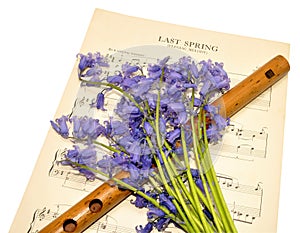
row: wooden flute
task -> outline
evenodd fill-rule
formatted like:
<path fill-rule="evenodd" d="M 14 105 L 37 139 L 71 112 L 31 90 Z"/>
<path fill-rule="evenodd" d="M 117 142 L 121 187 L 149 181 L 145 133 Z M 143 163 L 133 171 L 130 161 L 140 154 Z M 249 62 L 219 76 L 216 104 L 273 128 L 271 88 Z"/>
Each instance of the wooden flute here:
<path fill-rule="evenodd" d="M 112 185 L 114 181 L 108 180 L 80 201 L 41 230 L 38 232 L 43 233 L 59 233 L 72 232 L 77 233 L 82 232 L 113 208 L 133 193 L 129 190 L 119 189 L 116 185 Z M 231 117 L 275 83 L 286 75 L 290 69 L 289 63 L 283 56 L 278 55 L 265 64 L 245 79 L 228 91 L 213 103 L 215 106 L 221 106 L 221 110 L 226 117 Z M 129 172 L 120 172 L 114 177 L 121 179 L 129 176 Z"/>

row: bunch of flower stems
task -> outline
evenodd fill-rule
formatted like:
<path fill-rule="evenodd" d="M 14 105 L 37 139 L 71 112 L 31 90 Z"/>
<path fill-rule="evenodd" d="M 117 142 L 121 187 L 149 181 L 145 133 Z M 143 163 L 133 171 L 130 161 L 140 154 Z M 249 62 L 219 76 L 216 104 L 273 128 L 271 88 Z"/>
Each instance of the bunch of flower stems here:
<path fill-rule="evenodd" d="M 147 217 L 149 222 L 144 226 L 137 226 L 136 231 L 140 233 L 151 232 L 154 227 L 160 231 L 166 229 L 171 223 L 186 232 L 237 232 L 221 191 L 211 157 L 209 148 L 209 144 L 220 139 L 220 131 L 226 127 L 226 120 L 221 118 L 218 112 L 220 108 L 209 104 L 210 97 L 214 95 L 216 87 L 212 86 L 208 90 L 205 82 L 213 83 L 212 78 L 222 76 L 227 78 L 221 66 L 213 65 L 210 61 L 197 66 L 194 62 L 186 58 L 172 66 L 167 66 L 166 61 L 160 62 L 158 67 L 150 66 L 148 79 L 140 75 L 133 87 L 122 85 L 126 77 L 134 78 L 139 76 L 135 73 L 141 71 L 140 67 L 126 65 L 121 75 L 99 78 L 100 68 L 106 65 L 100 56 L 81 55 L 79 66 L 79 78 L 83 85 L 103 88 L 94 104 L 96 108 L 104 110 L 104 90 L 113 90 L 120 93 L 122 97 L 115 111 L 119 120 L 107 119 L 104 124 L 99 123 L 99 119 L 72 116 L 62 117 L 51 123 L 56 132 L 65 138 L 72 139 L 73 144 L 79 143 L 87 145 L 88 149 L 83 149 L 75 145 L 73 150 L 68 151 L 64 163 L 72 166 L 90 178 L 98 174 L 114 181 L 116 185 L 132 191 L 137 199 L 132 203 L 139 208 L 148 208 Z M 166 93 L 169 93 L 168 100 L 173 97 L 170 91 L 173 86 L 175 78 L 165 84 L 168 77 L 175 77 L 174 70 L 181 75 L 177 82 L 176 96 L 179 100 L 166 102 Z M 130 176 L 123 179 L 114 178 L 114 174 L 122 170 L 128 171 Z M 110 151 L 98 161 L 97 157 L 96 147 Z M 201 99 L 195 94 L 201 82 L 202 86 L 200 93 Z M 105 137 L 108 144 L 102 142 L 101 137 Z M 187 77 L 183 85 L 182 80 L 183 76 Z M 116 82 L 117 76 L 124 78 Z M 218 86 L 218 92 L 223 88 Z M 73 135 L 69 136 L 71 130 Z"/>

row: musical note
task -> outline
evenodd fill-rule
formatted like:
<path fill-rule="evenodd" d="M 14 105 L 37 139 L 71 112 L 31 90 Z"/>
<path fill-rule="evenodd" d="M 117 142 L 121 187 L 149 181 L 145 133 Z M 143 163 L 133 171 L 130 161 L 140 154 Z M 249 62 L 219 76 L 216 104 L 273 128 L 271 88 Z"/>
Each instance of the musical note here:
<path fill-rule="evenodd" d="M 211 145 L 210 147 L 211 153 L 215 156 L 219 156 L 227 158 L 231 158 L 248 161 L 254 161 L 255 158 L 266 158 L 266 151 L 268 140 L 268 129 L 265 127 L 263 127 L 259 130 L 254 130 L 246 129 L 240 124 L 235 122 L 231 122 L 231 124 L 227 128 L 222 140 L 218 145 Z"/>
<path fill-rule="evenodd" d="M 234 220 L 242 222 L 249 224 L 252 224 L 255 219 L 261 217 L 261 210 L 263 195 L 263 185 L 260 181 L 257 185 L 252 185 L 244 184 L 240 183 L 238 179 L 224 174 L 217 174 L 217 178 L 221 188 L 228 207 L 232 214 Z"/>

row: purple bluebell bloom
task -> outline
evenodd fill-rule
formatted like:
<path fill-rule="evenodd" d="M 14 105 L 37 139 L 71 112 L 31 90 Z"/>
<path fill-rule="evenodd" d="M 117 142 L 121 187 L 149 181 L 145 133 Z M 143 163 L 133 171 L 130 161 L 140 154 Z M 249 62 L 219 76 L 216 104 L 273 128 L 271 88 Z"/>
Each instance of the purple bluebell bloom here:
<path fill-rule="evenodd" d="M 125 77 L 122 83 L 121 82 L 121 87 L 125 90 L 129 90 L 127 89 L 131 88 L 138 83 L 139 79 L 138 81 L 138 78 L 131 78 Z"/>
<path fill-rule="evenodd" d="M 214 122 L 216 123 L 217 127 L 220 131 L 224 130 L 227 125 L 228 127 L 228 123 L 225 118 L 224 118 L 220 115 L 219 114 L 215 114 L 213 117 Z"/>
<path fill-rule="evenodd" d="M 164 231 L 168 226 L 171 221 L 170 220 L 172 219 L 168 218 L 159 218 L 155 224 L 155 228 L 160 232 Z"/>
<path fill-rule="evenodd" d="M 201 180 L 199 177 L 195 179 L 195 182 L 197 186 L 202 192 L 202 193 L 206 193 L 205 192 L 202 180 Z"/>
<path fill-rule="evenodd" d="M 144 123 L 144 128 L 146 132 L 147 135 L 149 136 L 153 135 L 154 131 L 150 123 L 146 121 Z"/>
<path fill-rule="evenodd" d="M 54 123 L 54 121 L 50 121 L 52 128 L 59 134 L 63 137 L 66 138 L 69 136 L 69 130 L 67 124 L 67 123 L 69 120 L 70 119 L 66 116 L 62 116 L 61 118 L 57 118 L 55 121 Z"/>
<path fill-rule="evenodd" d="M 137 163 L 135 162 L 139 162 L 142 150 L 140 143 L 137 141 L 133 141 L 130 146 L 129 146 L 127 150 L 128 152 L 132 157 L 132 162 Z"/>
<path fill-rule="evenodd" d="M 206 208 L 204 208 L 203 211 L 203 213 L 207 216 L 210 221 L 213 221 L 214 220 L 213 216 L 210 211 Z"/>
<path fill-rule="evenodd" d="M 100 124 L 98 119 L 95 119 L 87 117 L 82 117 L 78 118 L 76 115 L 69 120 L 73 123 L 73 136 L 76 138 L 81 139 L 85 139 L 94 140 L 102 134 L 105 135 L 106 133 L 106 128 Z"/>
<path fill-rule="evenodd" d="M 112 136 L 119 135 L 123 135 L 128 132 L 128 128 L 124 122 L 118 120 L 115 120 L 111 121 L 111 130 L 112 130 L 111 134 Z"/>
<path fill-rule="evenodd" d="M 173 213 L 176 214 L 177 212 L 177 210 L 174 204 L 173 204 L 171 199 L 172 199 L 168 194 L 162 193 L 160 195 L 159 193 L 159 198 L 160 204 L 166 207 Z"/>
<path fill-rule="evenodd" d="M 69 150 L 68 150 L 66 154 L 66 158 L 72 162 L 76 162 L 76 163 L 78 162 L 78 158 L 80 154 L 80 152 L 79 147 L 75 145 L 74 148 L 75 149 Z"/>
<path fill-rule="evenodd" d="M 195 78 L 199 78 L 199 71 L 197 65 L 193 60 L 192 63 L 190 65 L 190 70 L 192 74 Z"/>
<path fill-rule="evenodd" d="M 147 215 L 148 219 L 158 218 L 163 217 L 166 215 L 165 212 L 158 208 L 153 206 L 149 206 L 148 209 Z"/>
<path fill-rule="evenodd" d="M 213 64 L 211 60 L 207 60 L 209 61 L 203 61 L 199 63 L 203 66 L 202 67 L 199 73 L 203 78 L 203 85 L 200 91 L 200 94 L 204 96 L 208 93 L 215 90 L 221 90 L 221 91 L 229 89 L 230 85 L 229 86 L 230 80 L 226 72 L 224 71 L 222 63 L 215 63 Z"/>
<path fill-rule="evenodd" d="M 67 159 L 66 164 L 68 164 L 76 167 L 80 173 L 82 173 L 86 178 L 91 180 L 95 178 L 95 174 L 93 172 L 88 169 L 83 168 L 78 166 L 77 168 L 75 164 L 72 163 L 77 163 L 83 165 L 93 168 L 94 168 L 96 164 L 97 154 L 94 147 L 90 146 L 86 148 L 82 149 L 75 145 L 73 149 L 67 151 L 66 156 Z"/>
<path fill-rule="evenodd" d="M 169 103 L 168 106 L 170 109 L 177 113 L 185 111 L 186 109 L 183 103 L 181 102 L 171 102 L 173 103 Z"/>
<path fill-rule="evenodd" d="M 210 143 L 216 143 L 221 139 L 221 135 L 218 129 L 215 124 L 210 124 L 207 130 L 206 131 L 207 136 Z"/>
<path fill-rule="evenodd" d="M 194 107 L 200 107 L 201 106 L 203 102 L 202 103 L 203 99 L 202 101 L 201 99 L 196 97 L 195 99 L 194 97 Z"/>
<path fill-rule="evenodd" d="M 136 199 L 133 201 L 130 202 L 133 204 L 138 208 L 143 208 L 148 206 L 148 201 L 146 199 L 139 195 L 136 195 Z M 140 191 L 144 193 L 145 193 L 145 189 L 143 188 L 142 187 Z"/>
<path fill-rule="evenodd" d="M 171 143 L 174 143 L 176 139 L 178 139 L 180 137 L 180 133 L 181 133 L 179 128 L 177 128 L 167 133 L 166 139 Z"/>
<path fill-rule="evenodd" d="M 140 225 L 136 227 L 136 233 L 150 233 L 153 229 L 153 224 L 152 222 L 148 222 L 145 226 L 146 227 L 143 227 Z"/>
<path fill-rule="evenodd" d="M 150 78 L 148 78 L 140 80 L 140 82 L 134 85 L 130 88 L 130 92 L 135 96 L 140 96 L 148 92 L 151 88 L 153 83 L 154 83 L 154 79 Z"/>
<path fill-rule="evenodd" d="M 153 79 L 157 79 L 161 76 L 162 72 L 162 70 L 161 66 L 154 64 L 150 64 L 147 69 L 148 71 L 148 76 Z"/>
<path fill-rule="evenodd" d="M 107 78 L 107 82 L 110 83 L 114 83 L 112 84 L 118 85 L 123 82 L 123 76 L 122 78 L 121 74 L 117 75 L 109 76 Z"/>
<path fill-rule="evenodd" d="M 104 95 L 101 91 L 100 93 L 98 93 L 96 100 L 96 108 L 99 109 L 103 110 L 103 111 L 107 110 L 104 108 Z"/>
<path fill-rule="evenodd" d="M 88 165 L 86 166 L 94 167 L 95 163 L 96 165 L 97 156 L 96 156 L 97 154 L 95 150 L 95 148 L 91 147 L 87 147 L 87 148 L 80 150 L 79 159 L 78 158 L 78 163 Z"/>
<path fill-rule="evenodd" d="M 122 65 L 122 70 L 124 74 L 125 77 L 127 77 L 138 71 L 140 68 L 139 66 L 135 65 L 131 65 L 128 63 L 126 63 Z"/>
<path fill-rule="evenodd" d="M 93 172 L 88 169 L 82 168 L 80 168 L 79 171 L 82 175 L 84 175 L 87 179 L 92 181 L 93 180 L 94 180 L 96 176 Z"/>
<path fill-rule="evenodd" d="M 94 53 L 89 53 L 86 55 L 82 54 L 78 54 L 77 57 L 80 57 L 79 66 L 78 64 L 79 71 L 79 75 L 84 77 L 85 76 L 92 76 L 99 75 L 103 72 L 102 71 L 101 67 L 108 67 L 108 64 L 103 56 L 98 52 Z M 86 73 L 85 74 L 82 72 L 86 71 Z"/>

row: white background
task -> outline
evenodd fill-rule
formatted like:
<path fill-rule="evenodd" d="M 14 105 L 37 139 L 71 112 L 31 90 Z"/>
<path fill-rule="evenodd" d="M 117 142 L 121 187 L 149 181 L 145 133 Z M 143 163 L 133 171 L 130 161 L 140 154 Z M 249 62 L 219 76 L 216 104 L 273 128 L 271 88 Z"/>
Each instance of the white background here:
<path fill-rule="evenodd" d="M 270 1 L 266 0 L 236 1 L 231 0 L 221 1 L 183 0 L 185 1 L 167 0 L 140 1 L 136 0 L 98 0 L 92 1 L 86 0 L 16 1 L 10 0 L 0 4 L 0 115 L 0 183 L 1 187 L 0 222 L 1 232 L 8 232 L 30 177 L 41 148 L 49 128 L 49 120 L 53 118 L 75 61 L 75 56 L 81 46 L 95 7 L 129 15 L 216 31 L 290 43 L 291 47 L 290 61 L 291 69 L 289 75 L 283 164 L 278 229 L 278 233 L 296 232 L 299 220 L 298 213 L 300 195 L 299 182 L 299 168 L 300 154 L 298 150 L 299 140 L 299 124 L 298 120 L 300 65 L 300 32 L 299 25 L 300 19 L 297 1 L 293 0 L 278 1 L 274 0 Z"/>

